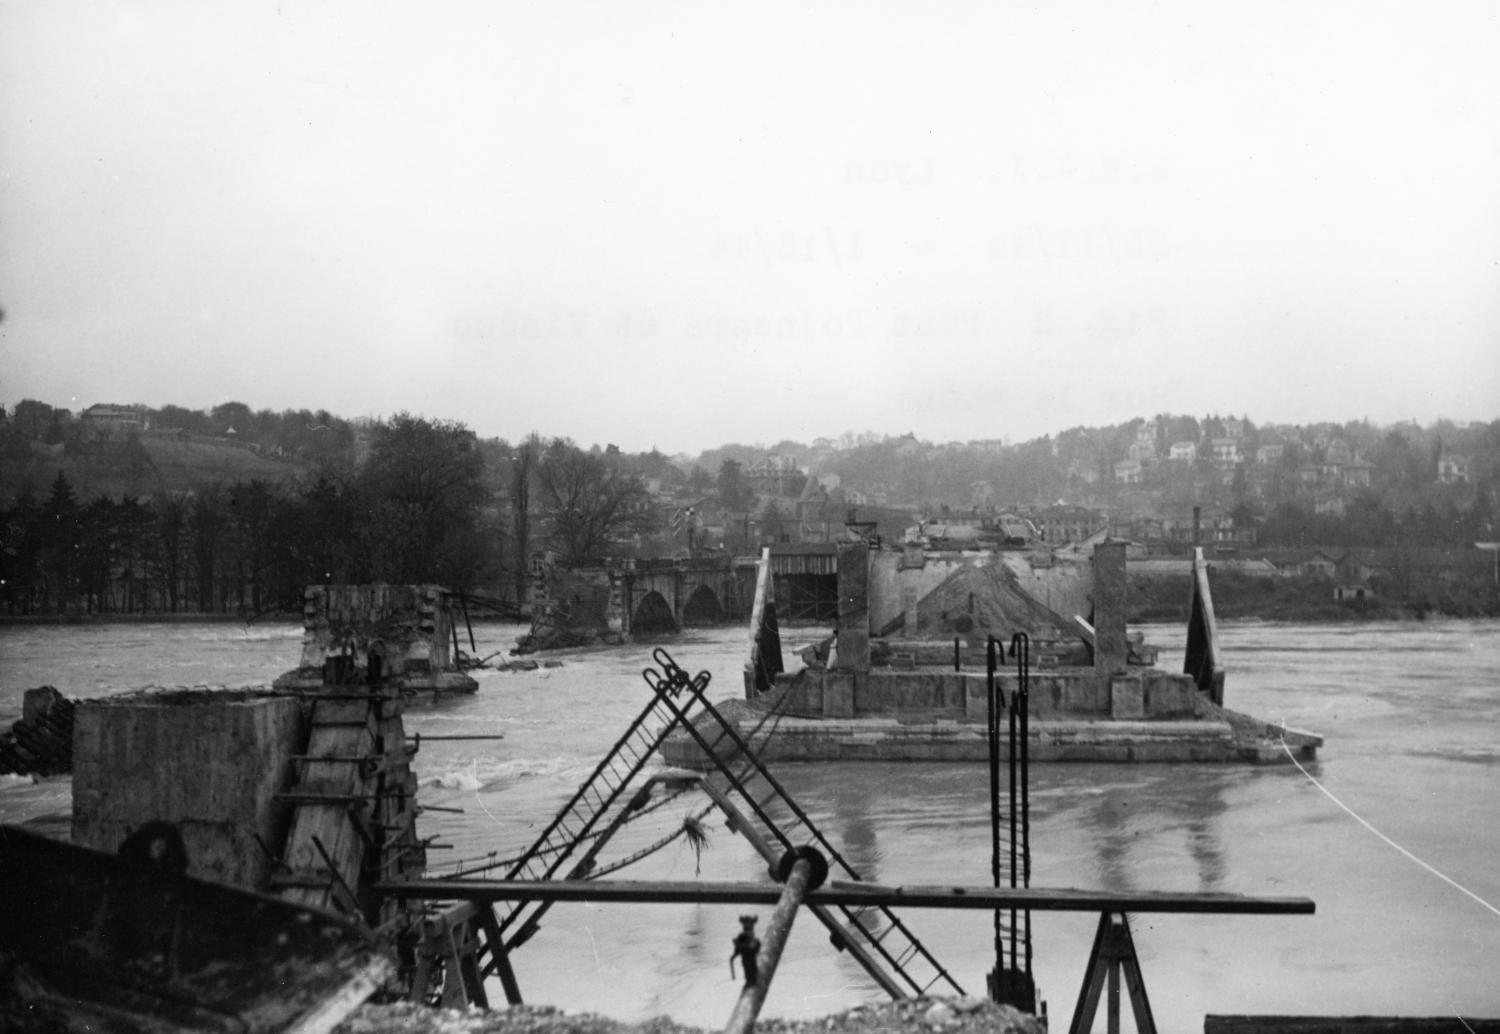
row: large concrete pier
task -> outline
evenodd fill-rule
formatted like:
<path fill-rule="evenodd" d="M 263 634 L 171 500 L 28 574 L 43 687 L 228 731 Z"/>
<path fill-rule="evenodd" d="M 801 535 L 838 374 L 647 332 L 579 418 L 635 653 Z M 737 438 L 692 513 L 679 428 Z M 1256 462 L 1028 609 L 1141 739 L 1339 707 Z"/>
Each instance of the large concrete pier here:
<path fill-rule="evenodd" d="M 332 667 L 346 669 L 338 678 L 355 677 L 365 681 L 393 680 L 406 697 L 472 693 L 478 682 L 457 668 L 459 647 L 451 594 L 439 585 L 309 585 L 304 594 L 304 643 L 299 667 L 276 679 L 277 690 L 316 690 L 322 686 Z"/>
<path fill-rule="evenodd" d="M 721 708 L 747 735 L 769 712 L 778 716 L 775 732 L 756 745 L 766 760 L 976 761 L 986 759 L 989 696 L 988 645 L 993 636 L 1002 648 L 1022 632 L 1032 661 L 1025 676 L 1030 758 L 1037 761 L 1202 762 L 1268 763 L 1315 756 L 1321 736 L 1283 729 L 1226 710 L 1213 697 L 1223 693 L 1224 671 L 1219 665 L 1204 686 L 1194 676 L 1153 667 L 1154 652 L 1127 634 L 1124 542 L 1100 543 L 1088 563 L 1063 563 L 1046 554 L 1039 561 L 1020 553 L 927 554 L 858 541 L 841 544 L 838 555 L 838 616 L 835 631 L 821 647 L 803 652 L 804 668 L 784 672 L 770 580 L 770 558 L 764 556 L 753 609 L 750 654 L 745 673 L 745 698 Z M 1022 695 L 1022 674 L 1003 656 L 995 676 L 1002 708 Z M 670 740 L 662 752 L 674 764 L 702 764 L 700 753 L 684 735 Z"/>

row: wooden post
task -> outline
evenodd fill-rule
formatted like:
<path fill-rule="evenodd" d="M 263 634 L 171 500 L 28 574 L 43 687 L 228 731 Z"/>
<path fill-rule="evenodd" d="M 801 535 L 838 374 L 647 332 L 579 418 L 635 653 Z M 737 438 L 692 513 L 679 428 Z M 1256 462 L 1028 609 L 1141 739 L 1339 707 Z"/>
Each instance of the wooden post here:
<path fill-rule="evenodd" d="M 750 1034 L 768 991 L 798 909 L 806 892 L 812 873 L 812 862 L 804 857 L 795 862 L 785 883 L 780 897 L 766 930 L 766 935 L 757 957 L 757 976 L 755 982 L 745 985 L 725 1028 L 725 1034 Z"/>
<path fill-rule="evenodd" d="M 1223 705 L 1225 671 L 1218 652 L 1215 616 L 1206 563 L 1201 548 L 1195 550 L 1192 568 L 1192 588 L 1186 649 L 1184 655 L 1184 672 L 1193 676 L 1198 687 L 1217 705 Z"/>
<path fill-rule="evenodd" d="M 773 685 L 775 676 L 784 670 L 774 596 L 769 546 L 762 550 L 757 577 L 757 584 L 751 610 L 749 651 L 745 671 L 746 699 L 753 699 L 756 694 L 767 691 Z"/>
<path fill-rule="evenodd" d="M 1126 987 L 1129 991 L 1138 1034 L 1157 1034 L 1146 993 L 1139 963 L 1130 933 L 1126 912 L 1102 912 L 1075 1014 L 1069 1029 L 1069 1034 L 1089 1034 L 1098 1008 L 1100 998 L 1107 984 L 1108 996 L 1106 1004 L 1108 1034 L 1120 1034 L 1120 984 L 1122 968 Z"/>

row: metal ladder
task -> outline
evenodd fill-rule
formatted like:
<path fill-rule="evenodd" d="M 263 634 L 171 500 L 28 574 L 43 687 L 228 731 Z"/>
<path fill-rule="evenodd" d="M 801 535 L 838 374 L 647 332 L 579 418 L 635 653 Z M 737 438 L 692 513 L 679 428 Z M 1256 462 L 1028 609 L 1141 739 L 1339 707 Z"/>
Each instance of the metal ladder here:
<path fill-rule="evenodd" d="M 552 878 L 579 846 L 589 839 L 605 814 L 624 796 L 627 786 L 646 765 L 681 716 L 681 711 L 658 694 L 640 713 L 541 834 L 506 873 L 505 880 L 543 880 Z M 537 931 L 540 918 L 551 903 L 521 902 L 498 920 L 497 934 L 506 935 L 505 948 L 514 951 Z"/>
<path fill-rule="evenodd" d="M 700 747 L 725 783 L 719 787 L 704 779 L 703 786 L 736 827 L 774 867 L 784 852 L 811 844 L 824 854 L 832 877 L 862 882 L 862 877 L 845 860 L 759 759 L 749 743 L 704 696 L 710 677 L 706 671 L 692 678 L 660 647 L 652 655 L 662 671 L 647 668 L 642 674 L 658 698 Z M 882 905 L 857 908 L 846 906 L 809 906 L 831 934 L 835 945 L 849 951 L 894 999 L 924 994 L 938 984 L 946 984 L 947 993 L 963 995 L 963 989 L 890 908 Z M 699 721 L 710 729 L 712 740 L 687 717 L 694 702 L 702 708 Z M 776 821 L 765 810 L 774 802 L 791 815 L 791 820 Z M 768 789 L 758 801 L 750 790 L 750 783 L 759 778 Z M 731 760 L 748 767 L 748 778 L 731 770 Z M 869 929 L 871 915 L 884 925 L 878 932 Z M 740 811 L 743 804 L 759 824 L 759 829 Z M 686 707 L 675 699 L 686 693 Z"/>

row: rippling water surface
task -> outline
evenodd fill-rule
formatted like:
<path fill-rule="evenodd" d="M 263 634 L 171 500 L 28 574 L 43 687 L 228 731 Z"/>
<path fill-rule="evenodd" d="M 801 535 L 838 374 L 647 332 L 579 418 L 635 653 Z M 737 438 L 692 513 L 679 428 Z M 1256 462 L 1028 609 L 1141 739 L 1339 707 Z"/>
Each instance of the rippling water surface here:
<path fill-rule="evenodd" d="M 1206 890 L 1313 898 L 1315 916 L 1137 916 L 1131 921 L 1159 1028 L 1200 1031 L 1205 1012 L 1500 1016 L 1500 622 L 1436 622 L 1331 627 L 1252 623 L 1223 625 L 1230 706 L 1327 737 L 1307 776 L 1293 767 L 1037 765 L 1031 775 L 1034 886 L 1181 891 Z M 503 742 L 427 742 L 416 760 L 424 802 L 464 813 L 425 812 L 420 830 L 454 846 L 431 854 L 436 873 L 527 845 L 650 697 L 640 674 L 654 643 L 559 654 L 563 667 L 528 673 L 481 672 L 478 695 L 408 712 L 408 732 L 499 732 Z M 711 1027 L 722 1025 L 737 993 L 727 965 L 739 910 L 733 906 L 559 905 L 514 961 L 527 999 L 637 1019 L 660 1014 Z M 865 878 L 888 883 L 987 883 L 989 868 L 987 777 L 983 765 L 782 765 L 783 782 Z M 301 631 L 293 626 L 128 626 L 0 629 L 0 724 L 19 716 L 21 690 L 46 683 L 74 696 L 96 696 L 149 685 L 262 685 L 297 663 Z M 855 964 L 832 951 L 822 927 L 805 915 L 795 927 L 766 1009 L 768 1015 L 815 1015 L 881 996 Z M 1036 976 L 1059 1029 L 1074 1010 L 1095 921 L 1090 915 L 1035 914 Z M 977 913 L 911 911 L 905 921 L 970 991 L 982 992 L 989 967 L 988 919 Z M 740 840 L 716 823 L 701 858 L 679 842 L 620 875 L 644 879 L 760 879 L 764 866 Z M 711 671 L 715 699 L 739 693 L 744 630 L 722 628 L 662 641 L 686 669 Z M 0 776 L 0 818 L 65 830 L 70 799 L 67 779 L 37 784 Z M 698 802 L 684 800 L 621 836 L 620 855 L 673 828 Z M 1153 625 L 1147 639 L 1164 647 L 1163 665 L 1180 664 L 1181 629 Z M 477 626 L 480 654 L 510 645 L 514 625 Z M 791 630 L 792 648 L 817 635 Z"/>

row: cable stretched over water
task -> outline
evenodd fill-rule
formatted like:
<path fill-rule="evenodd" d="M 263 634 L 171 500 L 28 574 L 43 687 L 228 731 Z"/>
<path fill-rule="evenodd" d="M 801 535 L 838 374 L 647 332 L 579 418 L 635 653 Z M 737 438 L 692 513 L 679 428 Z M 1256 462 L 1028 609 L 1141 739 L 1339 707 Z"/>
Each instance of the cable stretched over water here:
<path fill-rule="evenodd" d="M 1495 915 L 1500 918 L 1500 909 L 1452 879 L 1395 842 L 1346 805 L 1303 767 L 1283 739 L 1280 744 L 1290 760 L 1305 777 L 1336 805 L 1376 836 L 1407 858 L 1451 886 L 1469 897 Z"/>

